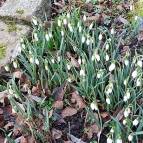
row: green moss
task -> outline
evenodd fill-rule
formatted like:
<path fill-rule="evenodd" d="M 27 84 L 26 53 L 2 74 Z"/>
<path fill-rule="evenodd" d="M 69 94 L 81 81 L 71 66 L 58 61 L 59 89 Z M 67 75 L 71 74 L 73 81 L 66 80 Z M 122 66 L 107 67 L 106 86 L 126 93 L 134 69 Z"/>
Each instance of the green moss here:
<path fill-rule="evenodd" d="M 13 21 L 7 21 L 6 24 L 7 24 L 7 28 L 8 32 L 13 32 L 18 30 L 18 29 L 15 22 Z"/>
<path fill-rule="evenodd" d="M 5 56 L 6 52 L 6 45 L 2 43 L 0 43 L 0 59 L 1 59 Z"/>
<path fill-rule="evenodd" d="M 24 14 L 24 10 L 22 9 L 17 9 L 16 12 L 17 13 L 21 15 Z"/>

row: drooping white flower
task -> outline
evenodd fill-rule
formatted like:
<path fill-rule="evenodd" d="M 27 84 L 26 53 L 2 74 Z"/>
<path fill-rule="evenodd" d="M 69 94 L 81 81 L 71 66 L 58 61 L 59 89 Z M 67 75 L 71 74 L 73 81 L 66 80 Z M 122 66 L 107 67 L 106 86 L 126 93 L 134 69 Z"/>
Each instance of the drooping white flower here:
<path fill-rule="evenodd" d="M 110 72 L 114 70 L 115 68 L 115 63 L 111 63 L 110 67 L 109 65 L 109 70 Z"/>
<path fill-rule="evenodd" d="M 99 62 L 100 60 L 100 56 L 97 52 L 95 55 L 95 59 Z"/>
<path fill-rule="evenodd" d="M 103 74 L 99 71 L 97 74 L 97 78 L 100 79 L 102 75 Z"/>
<path fill-rule="evenodd" d="M 62 29 L 61 34 L 63 38 L 64 35 L 64 31 Z"/>
<path fill-rule="evenodd" d="M 30 63 L 34 64 L 32 63 L 34 63 L 34 59 L 31 55 L 29 59 Z"/>
<path fill-rule="evenodd" d="M 67 81 L 71 83 L 72 81 L 70 77 L 68 77 Z"/>
<path fill-rule="evenodd" d="M 110 131 L 113 135 L 114 132 L 114 129 L 112 127 Z"/>
<path fill-rule="evenodd" d="M 11 88 L 8 90 L 9 94 L 13 95 L 14 93 L 14 92 Z"/>
<path fill-rule="evenodd" d="M 127 83 L 127 79 L 124 80 L 124 84 L 126 87 Z"/>
<path fill-rule="evenodd" d="M 134 70 L 132 73 L 132 78 L 136 78 L 138 74 L 137 71 L 138 70 Z"/>
<path fill-rule="evenodd" d="M 67 13 L 67 17 L 69 20 L 70 16 L 70 13 Z"/>
<path fill-rule="evenodd" d="M 130 97 L 130 94 L 129 89 L 126 93 L 127 99 L 131 98 Z"/>
<path fill-rule="evenodd" d="M 135 21 L 137 21 L 139 17 L 137 16 L 134 17 Z"/>
<path fill-rule="evenodd" d="M 106 54 L 106 61 L 109 61 L 109 56 L 110 55 Z"/>
<path fill-rule="evenodd" d="M 68 24 L 66 23 L 68 23 L 66 18 L 63 19 L 63 24 L 66 25 Z"/>
<path fill-rule="evenodd" d="M 80 76 L 84 76 L 83 77 L 85 76 L 85 72 L 82 68 L 80 71 Z"/>
<path fill-rule="evenodd" d="M 128 137 L 128 140 L 131 141 L 133 140 L 133 137 L 131 133 Z"/>
<path fill-rule="evenodd" d="M 83 16 L 83 21 L 86 21 L 87 17 L 86 19 L 86 15 Z"/>
<path fill-rule="evenodd" d="M 116 140 L 116 143 L 122 143 L 122 138 L 121 140 L 120 138 Z"/>
<path fill-rule="evenodd" d="M 129 64 L 129 60 L 125 59 L 124 63 L 127 67 Z"/>
<path fill-rule="evenodd" d="M 49 65 L 45 64 L 45 70 L 48 71 L 48 66 Z"/>
<path fill-rule="evenodd" d="M 13 61 L 13 67 L 16 68 L 18 67 L 18 65 L 16 61 Z"/>
<path fill-rule="evenodd" d="M 93 101 L 90 105 L 91 108 L 94 112 L 94 110 L 97 111 L 98 109 L 97 104 L 94 102 Z"/>
<path fill-rule="evenodd" d="M 142 85 L 141 80 L 139 77 L 136 81 L 136 86 L 138 86 L 138 87 Z"/>
<path fill-rule="evenodd" d="M 92 29 L 93 25 L 93 23 L 91 23 L 89 27 L 90 31 Z"/>
<path fill-rule="evenodd" d="M 67 69 L 70 70 L 71 69 L 71 65 L 69 64 L 67 64 Z"/>
<path fill-rule="evenodd" d="M 81 42 L 84 43 L 86 39 L 85 36 L 82 36 L 81 38 Z"/>
<path fill-rule="evenodd" d="M 39 61 L 36 57 L 35 62 L 38 66 L 39 65 Z"/>
<path fill-rule="evenodd" d="M 52 57 L 51 61 L 54 65 L 55 61 Z"/>
<path fill-rule="evenodd" d="M 79 32 L 83 31 L 82 30 L 82 27 L 80 25 L 79 27 Z"/>
<path fill-rule="evenodd" d="M 110 99 L 110 98 L 107 97 L 106 100 L 106 102 L 109 106 L 111 102 Z"/>
<path fill-rule="evenodd" d="M 123 99 L 125 103 L 128 99 L 126 95 L 125 95 Z"/>
<path fill-rule="evenodd" d="M 50 39 L 48 34 L 46 34 L 45 37 L 48 42 L 49 40 Z"/>
<path fill-rule="evenodd" d="M 52 32 L 49 32 L 48 36 L 49 34 L 49 38 L 52 38 Z"/>
<path fill-rule="evenodd" d="M 61 59 L 59 55 L 57 58 L 58 63 L 59 62 L 60 62 Z"/>
<path fill-rule="evenodd" d="M 78 60 L 79 65 L 81 65 L 82 61 L 80 57 Z"/>
<path fill-rule="evenodd" d="M 136 126 L 139 124 L 138 118 L 137 120 L 136 118 L 133 122 L 133 125 Z"/>
<path fill-rule="evenodd" d="M 142 68 L 142 61 L 140 59 L 137 63 L 138 66 Z"/>
<path fill-rule="evenodd" d="M 21 46 L 24 50 L 26 48 L 25 44 L 22 44 Z"/>
<path fill-rule="evenodd" d="M 126 125 L 127 122 L 125 118 L 123 121 L 123 125 Z"/>
<path fill-rule="evenodd" d="M 38 24 L 36 17 L 33 17 L 32 20 L 33 23 L 36 27 Z"/>
<path fill-rule="evenodd" d="M 131 111 L 130 112 L 130 108 L 126 108 L 124 112 L 124 117 L 128 117 Z"/>
<path fill-rule="evenodd" d="M 105 48 L 106 48 L 107 51 L 109 48 L 109 44 L 107 43 Z"/>
<path fill-rule="evenodd" d="M 115 32 L 114 28 L 111 29 L 111 34 L 113 35 Z"/>
<path fill-rule="evenodd" d="M 99 35 L 99 39 L 98 37 L 99 41 L 101 41 L 103 37 L 101 33 Z"/>
<path fill-rule="evenodd" d="M 113 141 L 109 136 L 107 139 L 107 143 L 113 143 Z"/>
<path fill-rule="evenodd" d="M 71 33 L 72 31 L 73 33 L 73 29 L 70 23 L 69 22 L 68 27 Z"/>
<path fill-rule="evenodd" d="M 90 44 L 90 40 L 91 39 L 87 38 L 86 43 L 89 47 Z"/>
<path fill-rule="evenodd" d="M 58 19 L 58 26 L 61 27 L 61 23 L 62 23 L 60 19 Z"/>
<path fill-rule="evenodd" d="M 131 3 L 130 8 L 130 10 L 133 11 L 134 9 L 134 7 Z"/>
<path fill-rule="evenodd" d="M 39 40 L 38 37 L 37 33 L 34 33 L 34 37 L 35 41 L 38 41 Z"/>

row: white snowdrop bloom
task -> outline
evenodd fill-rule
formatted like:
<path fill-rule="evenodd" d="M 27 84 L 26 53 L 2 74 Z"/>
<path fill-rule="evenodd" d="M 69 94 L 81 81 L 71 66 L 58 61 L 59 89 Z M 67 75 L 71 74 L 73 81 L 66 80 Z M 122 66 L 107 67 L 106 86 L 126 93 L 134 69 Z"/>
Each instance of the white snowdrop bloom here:
<path fill-rule="evenodd" d="M 13 67 L 16 68 L 18 67 L 18 65 L 16 61 L 13 61 Z"/>
<path fill-rule="evenodd" d="M 139 124 L 138 118 L 137 120 L 136 118 L 133 122 L 133 125 L 136 126 Z"/>
<path fill-rule="evenodd" d="M 106 100 L 106 102 L 109 106 L 111 102 L 110 99 L 110 98 L 107 97 Z"/>
<path fill-rule="evenodd" d="M 86 62 L 86 61 L 83 57 L 82 59 L 82 64 L 85 64 Z"/>
<path fill-rule="evenodd" d="M 74 32 L 73 31 L 72 25 L 71 27 L 69 27 L 70 32 Z"/>
<path fill-rule="evenodd" d="M 61 59 L 59 55 L 57 58 L 58 63 L 59 62 L 60 62 Z"/>
<path fill-rule="evenodd" d="M 109 136 L 107 139 L 107 143 L 113 143 L 113 141 Z"/>
<path fill-rule="evenodd" d="M 85 76 L 85 72 L 82 68 L 80 71 L 80 76 Z"/>
<path fill-rule="evenodd" d="M 29 54 L 32 55 L 32 51 L 30 50 L 29 49 Z"/>
<path fill-rule="evenodd" d="M 106 54 L 106 61 L 109 61 L 109 56 L 110 55 Z"/>
<path fill-rule="evenodd" d="M 89 47 L 90 44 L 90 40 L 91 39 L 87 38 L 86 43 Z"/>
<path fill-rule="evenodd" d="M 45 37 L 48 42 L 49 40 L 50 39 L 48 34 L 46 34 Z"/>
<path fill-rule="evenodd" d="M 34 18 L 33 16 L 32 20 L 33 24 L 37 26 L 38 24 L 38 22 L 35 16 Z"/>
<path fill-rule="evenodd" d="M 69 20 L 70 16 L 70 13 L 67 13 L 67 17 Z"/>
<path fill-rule="evenodd" d="M 20 42 L 23 43 L 24 41 L 24 39 L 22 38 L 20 38 Z"/>
<path fill-rule="evenodd" d="M 86 21 L 87 17 L 86 19 L 86 15 L 83 16 L 83 21 Z"/>
<path fill-rule="evenodd" d="M 33 64 L 34 62 L 34 58 L 31 56 L 29 59 L 30 63 L 32 63 Z"/>
<path fill-rule="evenodd" d="M 91 60 L 94 61 L 95 60 L 95 56 L 93 55 L 92 54 Z"/>
<path fill-rule="evenodd" d="M 22 44 L 21 46 L 24 50 L 26 48 L 25 44 Z"/>
<path fill-rule="evenodd" d="M 63 24 L 66 25 L 68 24 L 66 23 L 68 23 L 66 18 L 63 19 Z"/>
<path fill-rule="evenodd" d="M 115 63 L 111 63 L 110 67 L 109 65 L 109 70 L 110 72 L 114 70 L 115 68 Z"/>
<path fill-rule="evenodd" d="M 101 41 L 103 37 L 101 33 L 99 35 L 99 40 Z"/>
<path fill-rule="evenodd" d="M 49 65 L 45 64 L 45 70 L 48 71 L 48 66 Z"/>
<path fill-rule="evenodd" d="M 94 110 L 97 111 L 98 109 L 97 104 L 94 102 L 93 101 L 90 105 L 90 107 L 94 112 Z"/>
<path fill-rule="evenodd" d="M 34 33 L 34 37 L 35 41 L 38 41 L 39 40 L 38 37 L 37 33 Z"/>
<path fill-rule="evenodd" d="M 100 57 L 99 54 L 96 53 L 95 55 L 95 59 L 99 62 L 100 61 Z"/>
<path fill-rule="evenodd" d="M 85 36 L 82 36 L 81 39 L 82 43 L 84 43 L 86 39 Z"/>
<path fill-rule="evenodd" d="M 64 35 L 64 31 L 62 29 L 61 34 L 63 38 Z"/>
<path fill-rule="evenodd" d="M 81 65 L 82 61 L 80 57 L 78 60 L 79 65 Z"/>
<path fill-rule="evenodd" d="M 51 61 L 54 65 L 55 61 L 52 57 Z"/>
<path fill-rule="evenodd" d="M 137 74 L 137 70 L 134 70 L 132 73 L 132 78 L 136 78 L 138 73 Z"/>
<path fill-rule="evenodd" d="M 124 63 L 127 67 L 129 64 L 129 60 L 125 59 Z"/>
<path fill-rule="evenodd" d="M 61 27 L 61 20 L 59 18 L 57 22 L 59 27 Z"/>
<path fill-rule="evenodd" d="M 142 85 L 141 83 L 141 79 L 139 77 L 136 82 L 136 86 L 138 86 L 138 87 Z"/>
<path fill-rule="evenodd" d="M 71 65 L 69 64 L 67 64 L 67 69 L 70 70 L 71 69 Z"/>
<path fill-rule="evenodd" d="M 127 99 L 131 98 L 130 97 L 130 92 L 128 90 L 126 93 Z"/>
<path fill-rule="evenodd" d="M 116 140 L 116 143 L 122 143 L 122 138 L 121 140 L 120 138 Z"/>
<path fill-rule="evenodd" d="M 131 134 L 128 136 L 128 140 L 131 141 L 133 140 L 133 136 Z"/>
<path fill-rule="evenodd" d="M 114 133 L 114 129 L 112 127 L 110 131 L 112 133 Z"/>
<path fill-rule="evenodd" d="M 127 122 L 125 118 L 123 121 L 123 125 L 126 125 Z"/>
<path fill-rule="evenodd" d="M 127 79 L 125 79 L 123 83 L 124 83 L 125 87 L 127 84 Z"/>
<path fill-rule="evenodd" d="M 138 16 L 136 16 L 134 18 L 136 22 L 138 20 Z"/>
<path fill-rule="evenodd" d="M 71 83 L 72 81 L 70 77 L 68 77 L 67 81 Z"/>
<path fill-rule="evenodd" d="M 113 35 L 115 32 L 114 28 L 111 29 L 111 34 Z"/>
<path fill-rule="evenodd" d="M 11 88 L 8 90 L 9 94 L 12 94 L 10 95 L 14 94 L 14 92 Z"/>
<path fill-rule="evenodd" d="M 130 10 L 133 11 L 134 7 L 131 3 L 130 8 Z"/>
<path fill-rule="evenodd" d="M 79 32 L 83 31 L 82 30 L 82 27 L 80 25 L 79 27 Z"/>
<path fill-rule="evenodd" d="M 124 100 L 125 103 L 128 99 L 127 96 L 124 96 L 123 100 Z"/>
<path fill-rule="evenodd" d="M 36 57 L 35 62 L 38 66 L 39 65 L 39 61 Z"/>
<path fill-rule="evenodd" d="M 90 31 L 92 29 L 93 25 L 93 23 L 91 23 L 89 27 Z"/>
<path fill-rule="evenodd" d="M 128 117 L 129 115 L 128 111 L 126 109 L 124 112 L 124 117 Z"/>
<path fill-rule="evenodd" d="M 142 68 L 142 61 L 140 59 L 137 63 L 138 66 Z"/>
<path fill-rule="evenodd" d="M 49 34 L 49 38 L 52 38 L 52 32 L 49 32 L 48 36 Z"/>
<path fill-rule="evenodd" d="M 109 48 L 109 44 L 107 43 L 105 48 L 106 48 L 107 51 Z"/>

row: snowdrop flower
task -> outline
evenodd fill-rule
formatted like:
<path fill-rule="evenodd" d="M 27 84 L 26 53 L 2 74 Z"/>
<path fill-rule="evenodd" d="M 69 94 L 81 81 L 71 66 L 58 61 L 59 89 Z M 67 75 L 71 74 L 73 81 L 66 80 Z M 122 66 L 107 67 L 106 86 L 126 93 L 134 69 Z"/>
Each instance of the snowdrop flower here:
<path fill-rule="evenodd" d="M 37 26 L 38 24 L 36 17 L 33 17 L 32 20 L 33 24 Z"/>
<path fill-rule="evenodd" d="M 139 122 L 138 119 L 136 119 L 133 121 L 133 125 L 136 126 L 137 126 Z"/>
<path fill-rule="evenodd" d="M 112 133 L 114 133 L 114 129 L 112 127 L 110 131 Z"/>
<path fill-rule="evenodd" d="M 48 42 L 49 40 L 50 39 L 48 34 L 46 34 L 45 37 Z"/>
<path fill-rule="evenodd" d="M 127 79 L 124 80 L 124 84 L 126 87 L 127 83 Z"/>
<path fill-rule="evenodd" d="M 81 61 L 82 62 L 80 57 L 78 60 L 79 65 L 81 65 Z"/>
<path fill-rule="evenodd" d="M 113 141 L 109 136 L 107 139 L 107 143 L 113 143 Z"/>
<path fill-rule="evenodd" d="M 54 65 L 55 61 L 52 57 L 51 61 Z"/>
<path fill-rule="evenodd" d="M 127 67 L 129 64 L 129 60 L 125 59 L 124 63 Z"/>
<path fill-rule="evenodd" d="M 32 51 L 30 50 L 29 49 L 29 54 L 32 55 Z"/>
<path fill-rule="evenodd" d="M 90 42 L 89 38 L 87 38 L 86 43 L 88 46 L 90 43 Z"/>
<path fill-rule="evenodd" d="M 127 122 L 125 118 L 123 121 L 123 125 L 126 125 Z"/>
<path fill-rule="evenodd" d="M 93 26 L 93 23 L 91 23 L 89 27 L 89 30 L 91 30 Z"/>
<path fill-rule="evenodd" d="M 97 104 L 94 102 L 93 101 L 90 105 L 90 107 L 94 112 L 94 110 L 97 111 L 98 109 Z"/>
<path fill-rule="evenodd" d="M 48 71 L 48 66 L 49 65 L 45 64 L 45 70 Z"/>
<path fill-rule="evenodd" d="M 31 56 L 29 60 L 31 64 L 32 63 L 33 65 L 34 61 L 34 58 Z"/>
<path fill-rule="evenodd" d="M 95 55 L 95 59 L 99 62 L 100 61 L 100 57 L 99 54 L 96 53 Z"/>
<path fill-rule="evenodd" d="M 52 33 L 50 31 L 48 35 L 49 35 L 49 38 L 52 38 Z"/>
<path fill-rule="evenodd" d="M 116 143 L 122 143 L 122 138 L 121 140 L 120 138 L 116 140 Z"/>
<path fill-rule="evenodd" d="M 69 22 L 68 27 L 71 33 L 72 31 L 73 33 L 73 29 L 70 23 Z"/>
<path fill-rule="evenodd" d="M 105 48 L 106 48 L 107 51 L 109 48 L 109 44 L 107 43 Z"/>
<path fill-rule="evenodd" d="M 142 68 L 142 61 L 140 59 L 137 63 L 138 66 Z"/>
<path fill-rule="evenodd" d="M 131 98 L 130 97 L 130 94 L 129 89 L 126 93 L 127 99 Z"/>
<path fill-rule="evenodd" d="M 134 20 L 135 19 L 136 22 L 138 20 L 138 16 L 135 16 Z"/>
<path fill-rule="evenodd" d="M 25 44 L 22 44 L 21 46 L 24 50 L 26 48 Z"/>
<path fill-rule="evenodd" d="M 99 35 L 99 41 L 101 41 L 103 37 L 101 33 Z"/>
<path fill-rule="evenodd" d="M 86 19 L 86 15 L 83 16 L 83 21 L 86 21 L 87 17 Z"/>
<path fill-rule="evenodd" d="M 68 24 L 66 23 L 68 23 L 66 18 L 63 19 L 63 24 L 66 25 Z"/>
<path fill-rule="evenodd" d="M 61 27 L 61 21 L 62 20 L 58 19 L 58 26 Z"/>
<path fill-rule="evenodd" d="M 57 58 L 58 63 L 59 62 L 60 62 L 61 59 L 59 55 Z"/>
<path fill-rule="evenodd" d="M 11 88 L 8 90 L 9 94 L 13 95 L 14 93 L 14 92 Z"/>
<path fill-rule="evenodd" d="M 139 86 L 137 87 L 141 86 L 141 79 L 139 77 L 136 82 L 136 86 Z"/>
<path fill-rule="evenodd" d="M 23 43 L 24 41 L 24 39 L 22 38 L 20 38 L 20 42 Z"/>
<path fill-rule="evenodd" d="M 134 70 L 132 73 L 132 78 L 136 78 L 138 73 L 137 74 L 137 70 Z"/>
<path fill-rule="evenodd" d="M 70 77 L 68 77 L 67 81 L 71 83 L 72 81 Z"/>
<path fill-rule="evenodd" d="M 130 10 L 133 11 L 134 9 L 134 7 L 131 3 L 130 8 Z"/>
<path fill-rule="evenodd" d="M 82 68 L 80 71 L 80 76 L 85 76 L 85 72 Z"/>
<path fill-rule="evenodd" d="M 131 141 L 133 140 L 133 136 L 131 134 L 128 136 L 128 140 Z"/>
<path fill-rule="evenodd" d="M 13 61 L 13 67 L 16 68 L 18 67 L 18 65 L 16 61 Z"/>
<path fill-rule="evenodd" d="M 109 106 L 111 102 L 110 99 L 110 98 L 107 97 L 106 100 L 106 102 Z"/>
<path fill-rule="evenodd" d="M 131 111 L 130 112 L 130 108 L 126 108 L 124 112 L 124 117 L 128 117 Z"/>
<path fill-rule="evenodd" d="M 64 31 L 62 29 L 61 34 L 63 38 L 64 35 Z"/>
<path fill-rule="evenodd" d="M 69 64 L 67 64 L 67 69 L 70 70 L 71 69 L 71 65 Z"/>
<path fill-rule="evenodd" d="M 97 77 L 98 79 L 102 77 L 101 76 L 103 75 L 103 73 L 102 69 L 100 69 L 97 74 Z"/>
<path fill-rule="evenodd" d="M 80 25 L 79 27 L 79 32 L 83 31 L 82 30 L 82 27 Z"/>
<path fill-rule="evenodd" d="M 35 59 L 35 62 L 38 66 L 39 64 L 39 60 L 37 59 Z"/>
<path fill-rule="evenodd" d="M 35 41 L 38 41 L 38 37 L 37 33 L 34 33 L 34 37 Z"/>
<path fill-rule="evenodd" d="M 111 32 L 112 36 L 115 32 L 115 31 L 112 27 Z"/>
<path fill-rule="evenodd" d="M 123 99 L 125 103 L 128 99 L 127 96 L 124 96 L 124 99 Z"/>
<path fill-rule="evenodd" d="M 106 54 L 106 61 L 109 61 L 109 56 L 110 55 Z"/>
<path fill-rule="evenodd" d="M 86 39 L 83 35 L 81 39 L 82 43 L 84 43 Z"/>
<path fill-rule="evenodd" d="M 114 70 L 115 68 L 115 63 L 111 63 L 110 67 L 109 65 L 109 70 L 110 72 Z"/>
<path fill-rule="evenodd" d="M 67 13 L 67 17 L 69 20 L 70 16 L 70 13 Z"/>

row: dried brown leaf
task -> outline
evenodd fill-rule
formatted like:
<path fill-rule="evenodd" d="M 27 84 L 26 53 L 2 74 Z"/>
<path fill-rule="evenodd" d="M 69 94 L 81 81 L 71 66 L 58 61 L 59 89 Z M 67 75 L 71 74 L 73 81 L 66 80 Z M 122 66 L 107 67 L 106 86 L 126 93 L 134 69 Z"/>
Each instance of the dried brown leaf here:
<path fill-rule="evenodd" d="M 53 104 L 53 108 L 59 109 L 63 109 L 63 101 L 55 101 Z"/>
<path fill-rule="evenodd" d="M 72 116 L 76 114 L 77 112 L 78 111 L 74 108 L 70 107 L 66 107 L 62 112 L 62 116 L 63 118 Z"/>
<path fill-rule="evenodd" d="M 62 134 L 62 131 L 58 130 L 54 128 L 52 130 L 52 136 L 54 139 L 58 139 L 61 138 Z"/>

